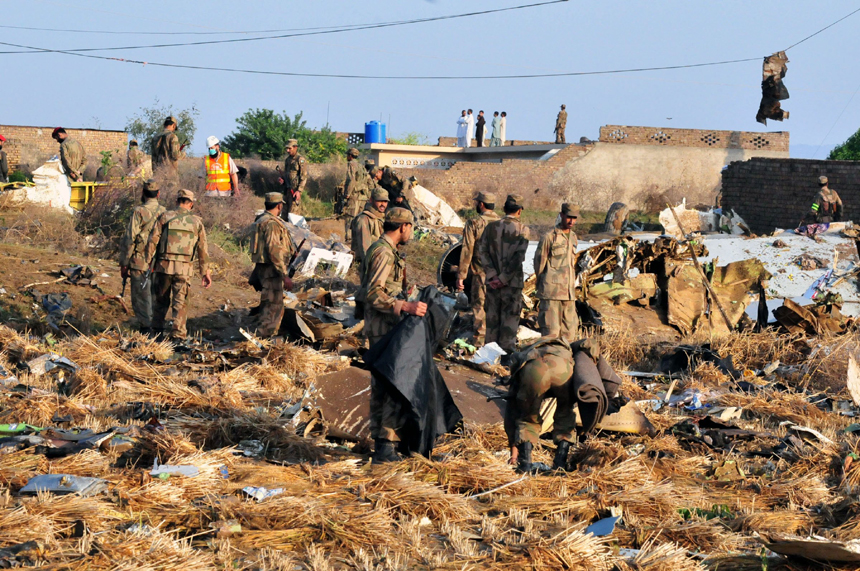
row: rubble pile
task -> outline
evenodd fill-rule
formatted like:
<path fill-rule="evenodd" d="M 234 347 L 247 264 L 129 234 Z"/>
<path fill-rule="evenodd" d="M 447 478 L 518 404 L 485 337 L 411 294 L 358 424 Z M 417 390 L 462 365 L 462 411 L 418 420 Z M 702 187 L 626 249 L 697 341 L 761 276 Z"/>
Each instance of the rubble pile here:
<path fill-rule="evenodd" d="M 726 336 L 712 346 L 648 346 L 616 332 L 603 336 L 604 354 L 618 370 L 628 369 L 621 392 L 638 403 L 657 433 L 653 436 L 604 431 L 573 448 L 570 471 L 523 477 L 511 469 L 503 426 L 466 423 L 462 433 L 445 437 L 429 459 L 418 457 L 379 467 L 368 465 L 368 441 L 349 432 L 350 418 L 339 424 L 325 419 L 314 404 L 319 376 L 349 366 L 347 359 L 305 347 L 256 340 L 221 349 L 203 345 L 178 353 L 172 345 L 113 330 L 47 345 L 43 339 L 21 335 L 0 327 L 0 477 L 8 492 L 0 508 L 2 566 L 45 565 L 53 568 L 112 569 L 122 560 L 143 568 L 398 569 L 424 568 L 643 569 L 799 569 L 798 546 L 810 542 L 834 561 L 851 556 L 858 532 L 856 492 L 859 480 L 857 406 L 847 391 L 820 391 L 820 378 L 845 379 L 842 365 L 857 336 L 805 338 L 766 333 Z M 554 448 L 547 440 L 535 459 L 549 464 Z M 319 304 L 317 292 L 303 296 Z"/>

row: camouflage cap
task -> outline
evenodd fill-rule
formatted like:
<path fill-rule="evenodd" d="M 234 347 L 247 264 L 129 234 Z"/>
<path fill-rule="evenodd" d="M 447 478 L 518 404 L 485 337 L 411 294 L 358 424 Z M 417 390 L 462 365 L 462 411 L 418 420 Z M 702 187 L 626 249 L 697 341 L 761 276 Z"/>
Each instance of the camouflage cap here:
<path fill-rule="evenodd" d="M 178 119 L 174 116 L 170 115 L 172 116 L 168 116 L 165 120 L 165 123 L 171 123 L 179 125 L 178 124 Z"/>
<path fill-rule="evenodd" d="M 138 146 L 139 144 L 137 140 L 135 139 L 133 139 L 129 142 L 129 146 Z"/>
<path fill-rule="evenodd" d="M 819 179 L 819 184 L 824 185 L 828 184 L 828 178 L 825 176 L 820 176 Z"/>
<path fill-rule="evenodd" d="M 496 204 L 496 198 L 494 194 L 485 192 L 481 192 L 477 194 L 474 200 L 481 202 L 485 204 Z"/>
<path fill-rule="evenodd" d="M 151 191 L 151 192 L 160 190 L 160 186 L 158 182 L 154 179 L 149 179 L 144 182 L 143 190 L 147 191 Z"/>
<path fill-rule="evenodd" d="M 285 147 L 286 148 L 298 147 L 298 141 L 295 139 L 289 139 L 286 144 Z"/>
<path fill-rule="evenodd" d="M 506 199 L 506 204 L 509 204 L 517 206 L 520 208 L 524 208 L 523 201 L 523 196 L 516 194 L 509 194 Z"/>
<path fill-rule="evenodd" d="M 365 161 L 365 167 L 375 166 L 376 162 L 372 159 L 368 159 L 366 160 Z"/>
<path fill-rule="evenodd" d="M 561 109 L 566 109 L 566 108 L 565 104 L 562 104 L 561 107 Z"/>
<path fill-rule="evenodd" d="M 353 147 L 353 148 L 348 149 L 347 154 L 348 156 L 357 157 L 361 154 L 360 153 L 358 149 Z"/>
<path fill-rule="evenodd" d="M 180 189 L 176 198 L 181 199 L 187 199 L 192 201 L 196 201 L 195 195 L 192 191 L 185 189 Z"/>
<path fill-rule="evenodd" d="M 381 170 L 377 167 L 375 166 L 371 166 L 373 167 L 369 169 L 369 173 L 371 176 L 375 176 Z"/>
<path fill-rule="evenodd" d="M 374 188 L 371 196 L 372 200 L 377 201 L 389 201 L 389 195 L 388 191 L 380 187 Z"/>
<path fill-rule="evenodd" d="M 578 205 L 573 205 L 566 203 L 562 204 L 560 213 L 565 216 L 579 218 L 580 208 Z"/>
<path fill-rule="evenodd" d="M 266 203 L 272 204 L 276 204 L 284 202 L 283 194 L 278 192 L 270 192 L 266 193 L 264 199 Z"/>
<path fill-rule="evenodd" d="M 384 221 L 392 223 L 413 223 L 414 219 L 411 211 L 405 208 L 395 207 L 386 211 Z"/>

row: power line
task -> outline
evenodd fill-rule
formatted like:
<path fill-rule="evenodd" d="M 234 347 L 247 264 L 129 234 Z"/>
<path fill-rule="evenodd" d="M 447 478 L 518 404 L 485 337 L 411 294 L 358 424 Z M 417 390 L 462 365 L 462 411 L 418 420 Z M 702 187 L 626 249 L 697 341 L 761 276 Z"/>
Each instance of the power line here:
<path fill-rule="evenodd" d="M 334 26 L 328 26 L 301 28 L 259 30 L 241 31 L 205 31 L 207 32 L 193 31 L 174 32 L 166 31 L 157 32 L 149 31 L 132 31 L 98 30 L 70 29 L 4 25 L 0 25 L 0 29 L 7 29 L 29 31 L 41 31 L 59 33 L 71 33 L 101 35 L 140 35 L 163 36 L 200 35 L 214 35 L 280 33 L 285 32 L 305 31 L 328 30 L 339 28 L 348 29 L 352 27 L 370 25 L 368 24 L 358 24 L 354 25 Z"/>
<path fill-rule="evenodd" d="M 184 42 L 144 45 L 121 46 L 102 48 L 83 48 L 60 50 L 39 50 L 43 51 L 55 51 L 60 53 L 79 52 L 92 52 L 176 47 L 184 47 L 269 40 L 348 32 L 417 24 L 470 17 L 533 8 L 566 2 L 569 0 L 548 0 L 542 2 L 450 15 L 399 21 L 337 27 L 284 34 L 246 38 L 237 38 L 191 42 Z M 0 52 L 0 54 L 23 53 L 28 52 Z"/>
<path fill-rule="evenodd" d="M 839 23 L 858 12 L 860 12 L 860 8 L 856 9 L 858 10 L 853 11 L 845 16 L 830 24 L 812 34 L 793 44 L 783 51 L 787 51 L 801 44 L 815 36 L 832 27 Z"/>
<path fill-rule="evenodd" d="M 760 61 L 760 57 L 703 63 L 665 66 L 593 71 L 483 76 L 474 75 L 466 76 L 394 76 L 285 72 L 202 66 L 144 61 L 87 54 L 62 50 L 54 50 L 4 42 L 0 42 L 0 45 L 22 48 L 30 50 L 22 53 L 36 53 L 32 50 L 48 53 L 57 53 L 88 58 L 161 67 L 251 74 L 298 77 L 353 79 L 392 80 L 476 80 L 498 79 L 498 80 L 566 77 L 615 74 L 703 67 L 754 61 Z"/>
<path fill-rule="evenodd" d="M 119 48 L 97 48 L 86 50 L 57 50 L 0 41 L 0 45 L 22 48 L 26 51 L 0 52 L 0 54 L 17 53 L 56 53 L 87 58 L 169 68 L 276 76 L 348 79 L 383 80 L 501 80 L 569 77 L 603 75 L 684 69 L 715 66 L 756 61 L 760 61 L 761 57 L 728 60 L 700 63 L 593 71 L 477 76 L 396 76 L 285 72 L 177 64 L 160 62 L 154 62 L 81 53 L 81 51 L 95 51 L 99 49 L 121 49 Z M 503 11 L 563 2 L 568 0 L 553 0 L 553 1 L 494 10 L 427 19 L 406 21 L 413 23 Z M 786 51 L 821 33 L 860 11 L 858 9 L 790 46 Z M 396 25 L 392 23 L 373 25 L 379 27 Z M 244 41 L 243 39 L 234 39 L 227 42 Z M 199 42 L 194 45 L 213 42 Z"/>

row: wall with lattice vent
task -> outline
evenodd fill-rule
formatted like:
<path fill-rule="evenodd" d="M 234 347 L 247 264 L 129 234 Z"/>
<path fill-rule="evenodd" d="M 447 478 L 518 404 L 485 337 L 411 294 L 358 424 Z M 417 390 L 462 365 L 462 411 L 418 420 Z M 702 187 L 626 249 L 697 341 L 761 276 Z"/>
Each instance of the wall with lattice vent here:
<path fill-rule="evenodd" d="M 789 132 L 772 132 L 714 131 L 694 129 L 677 129 L 662 127 L 651 127 L 606 125 L 601 128 L 599 141 L 604 143 L 685 147 L 700 147 L 788 152 L 789 148 Z"/>

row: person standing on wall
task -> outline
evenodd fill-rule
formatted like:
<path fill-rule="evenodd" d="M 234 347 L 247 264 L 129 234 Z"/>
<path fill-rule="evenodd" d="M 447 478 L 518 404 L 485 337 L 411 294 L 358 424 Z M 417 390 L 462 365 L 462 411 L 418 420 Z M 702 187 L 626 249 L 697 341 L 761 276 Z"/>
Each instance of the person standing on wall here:
<path fill-rule="evenodd" d="M 478 114 L 476 125 L 476 147 L 483 147 L 485 128 L 486 121 L 484 115 L 484 111 L 480 110 Z"/>

